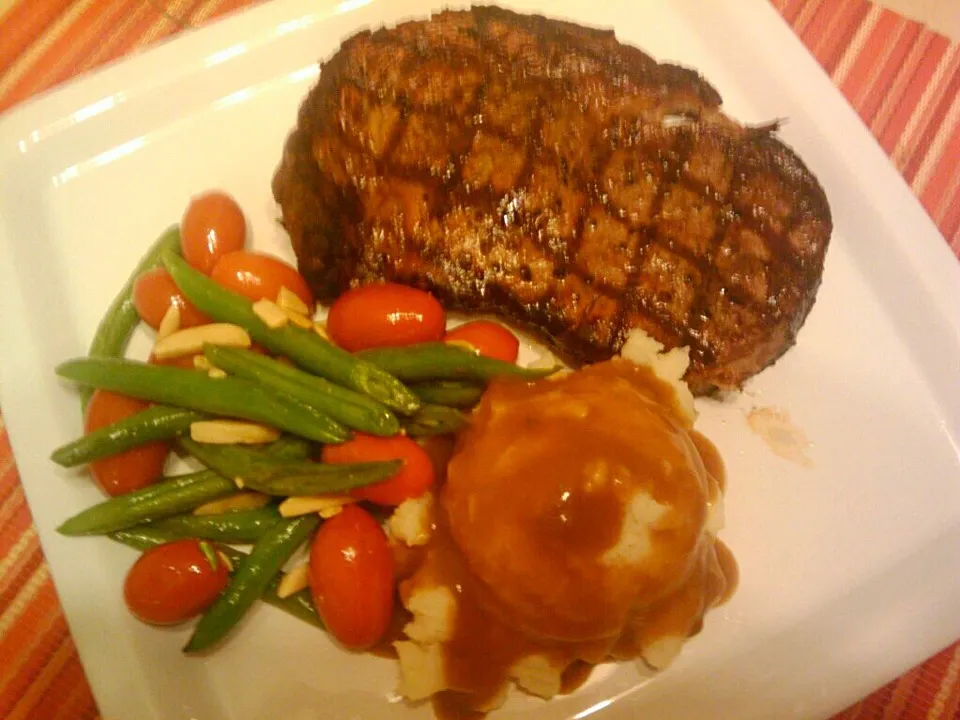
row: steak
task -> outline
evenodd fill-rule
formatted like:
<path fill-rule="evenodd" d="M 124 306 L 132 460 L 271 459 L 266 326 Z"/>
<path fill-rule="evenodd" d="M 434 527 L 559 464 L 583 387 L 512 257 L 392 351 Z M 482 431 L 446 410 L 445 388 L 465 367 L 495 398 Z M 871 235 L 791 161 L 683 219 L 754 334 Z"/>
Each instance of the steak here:
<path fill-rule="evenodd" d="M 639 327 L 669 347 L 689 345 L 692 362 L 686 378 L 695 392 L 738 387 L 790 348 L 814 301 L 833 224 L 821 185 L 794 152 L 776 137 L 776 125 L 746 127 L 722 113 L 719 93 L 693 70 L 655 61 L 639 49 L 618 43 L 613 33 L 491 7 L 476 7 L 350 37 L 322 68 L 317 83 L 303 101 L 272 184 L 302 272 L 321 301 L 330 299 L 351 286 L 387 280 L 431 290 L 451 309 L 495 314 L 534 332 L 569 362 L 598 362 L 616 353 L 630 330 Z"/>

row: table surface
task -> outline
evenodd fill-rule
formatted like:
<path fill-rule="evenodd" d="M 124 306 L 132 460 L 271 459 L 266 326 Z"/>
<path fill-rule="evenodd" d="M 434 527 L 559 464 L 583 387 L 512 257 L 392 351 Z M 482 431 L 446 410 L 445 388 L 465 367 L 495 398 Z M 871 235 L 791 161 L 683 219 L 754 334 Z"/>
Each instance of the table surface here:
<path fill-rule="evenodd" d="M 960 46 L 916 22 L 865 0 L 771 0 L 851 103 L 917 195 L 958 259 L 960 256 Z M 86 719 L 99 717 L 56 595 L 21 488 L 9 440 L 0 415 L 0 659 L 0 719 Z M 261 0 L 0 0 L 0 112 L 86 71 L 148 47 L 158 41 Z M 960 646 L 958 642 L 838 715 L 833 720 L 953 720 L 960 717 Z M 958 0 L 940 0 L 947 7 Z"/>

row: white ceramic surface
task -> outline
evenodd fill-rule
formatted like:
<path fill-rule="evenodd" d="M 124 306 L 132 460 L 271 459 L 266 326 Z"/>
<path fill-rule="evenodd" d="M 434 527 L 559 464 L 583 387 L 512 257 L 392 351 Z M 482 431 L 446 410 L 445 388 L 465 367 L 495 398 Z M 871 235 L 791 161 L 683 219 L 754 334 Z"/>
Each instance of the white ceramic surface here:
<path fill-rule="evenodd" d="M 960 267 L 921 208 L 851 109 L 769 4 L 761 0 L 642 2 L 517 1 L 506 4 L 609 28 L 658 57 L 698 67 L 721 92 L 729 112 L 748 123 L 787 116 L 782 134 L 820 177 L 832 204 L 836 228 L 818 301 L 794 349 L 728 402 L 700 401 L 701 429 L 717 443 L 729 464 L 728 526 L 722 535 L 741 562 L 742 583 L 733 601 L 713 614 L 671 670 L 646 679 L 630 664 L 602 668 L 577 694 L 548 703 L 518 696 L 495 718 L 568 718 L 775 719 L 827 717 L 960 636 Z M 391 698 L 396 671 L 391 661 L 342 653 L 320 634 L 266 606 L 257 608 L 225 647 L 200 660 L 180 655 L 187 630 L 157 630 L 140 625 L 123 610 L 120 587 L 133 552 L 101 539 L 66 540 L 53 532 L 57 523 L 100 497 L 81 474 L 59 471 L 47 458 L 51 449 L 81 431 L 76 398 L 52 373 L 57 362 L 83 353 L 104 308 L 150 240 L 179 216 L 190 194 L 213 185 L 232 191 L 249 214 L 256 246 L 289 255 L 268 187 L 299 100 L 315 77 L 314 63 L 355 29 L 428 13 L 437 3 L 408 0 L 278 0 L 177 39 L 24 105 L 0 119 L 0 399 L 35 522 L 71 627 L 104 718 L 186 720 L 430 717 Z M 778 459 L 747 427 L 744 412 L 755 406 L 784 408 L 811 439 L 812 470 Z"/>

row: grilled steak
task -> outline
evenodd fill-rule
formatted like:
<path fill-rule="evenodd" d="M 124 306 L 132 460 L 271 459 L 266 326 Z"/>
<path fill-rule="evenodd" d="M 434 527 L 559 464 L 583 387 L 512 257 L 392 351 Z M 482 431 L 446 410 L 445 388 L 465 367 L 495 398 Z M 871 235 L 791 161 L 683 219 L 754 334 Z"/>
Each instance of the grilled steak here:
<path fill-rule="evenodd" d="M 451 309 L 495 313 L 536 331 L 569 361 L 599 361 L 616 353 L 630 328 L 642 328 L 669 347 L 689 345 L 692 363 L 687 378 L 696 392 L 736 387 L 788 350 L 813 304 L 832 227 L 823 189 L 797 156 L 775 136 L 775 127 L 746 128 L 720 112 L 720 95 L 695 71 L 657 62 L 636 48 L 620 44 L 612 33 L 486 6 L 352 36 L 323 68 L 317 84 L 304 100 L 272 186 L 301 268 L 319 298 L 327 300 L 351 286 L 385 279 L 433 290 Z"/>

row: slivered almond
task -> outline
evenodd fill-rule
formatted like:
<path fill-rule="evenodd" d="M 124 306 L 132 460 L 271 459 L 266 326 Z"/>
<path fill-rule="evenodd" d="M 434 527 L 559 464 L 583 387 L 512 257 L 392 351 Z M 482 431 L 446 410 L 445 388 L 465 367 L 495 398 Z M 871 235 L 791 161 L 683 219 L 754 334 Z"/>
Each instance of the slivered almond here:
<path fill-rule="evenodd" d="M 297 294 L 285 286 L 281 286 L 277 297 L 276 304 L 281 308 L 303 315 L 309 315 L 309 308 Z"/>
<path fill-rule="evenodd" d="M 193 515 L 208 515 L 221 514 L 229 511 L 255 509 L 265 506 L 270 500 L 270 496 L 254 491 L 243 491 L 199 506 L 193 510 Z"/>
<path fill-rule="evenodd" d="M 208 371 L 208 376 L 215 379 L 221 379 L 227 377 L 227 373 L 223 370 L 214 366 L 212 366 Z"/>
<path fill-rule="evenodd" d="M 277 587 L 276 593 L 279 598 L 285 598 L 290 596 L 299 591 L 309 587 L 309 567 L 307 563 L 303 563 L 284 575 Z"/>
<path fill-rule="evenodd" d="M 308 496 L 293 496 L 288 498 L 279 505 L 279 511 L 282 517 L 293 517 L 313 513 L 321 513 L 335 509 L 337 513 L 345 505 L 357 502 L 354 498 L 345 494 L 338 493 L 331 494 Z"/>
<path fill-rule="evenodd" d="M 314 331 L 321 337 L 329 342 L 333 342 L 332 341 L 327 331 L 326 324 L 322 322 L 314 322 L 313 327 Z"/>
<path fill-rule="evenodd" d="M 213 365 L 205 355 L 200 354 L 194 356 L 193 361 L 194 369 L 209 371 L 213 369 Z"/>
<path fill-rule="evenodd" d="M 171 304 L 167 309 L 158 327 L 157 334 L 157 339 L 161 340 L 180 329 L 181 321 L 180 309 L 177 305 Z"/>
<path fill-rule="evenodd" d="M 256 423 L 234 420 L 219 419 L 192 422 L 190 426 L 190 434 L 192 439 L 198 442 L 221 444 L 260 444 L 272 442 L 279 438 L 280 432 L 274 428 Z"/>
<path fill-rule="evenodd" d="M 245 483 L 243 479 L 243 478 L 238 476 L 234 478 L 234 483 L 238 489 L 242 489 L 245 487 Z"/>
<path fill-rule="evenodd" d="M 205 344 L 247 348 L 251 346 L 251 339 L 248 333 L 242 328 L 236 325 L 227 323 L 214 323 L 195 327 L 179 330 L 158 341 L 153 348 L 154 356 L 160 360 L 201 353 Z"/>
<path fill-rule="evenodd" d="M 281 308 L 286 315 L 289 321 L 298 327 L 305 329 L 311 329 L 313 325 L 313 321 L 305 315 L 285 308 Z"/>
<path fill-rule="evenodd" d="M 317 511 L 317 513 L 321 518 L 325 519 L 329 519 L 341 513 L 343 509 L 347 504 L 341 505 L 331 506 Z"/>
<path fill-rule="evenodd" d="M 284 326 L 290 321 L 284 309 L 268 299 L 261 299 L 253 304 L 252 308 L 254 313 L 271 329 L 278 329 Z"/>

